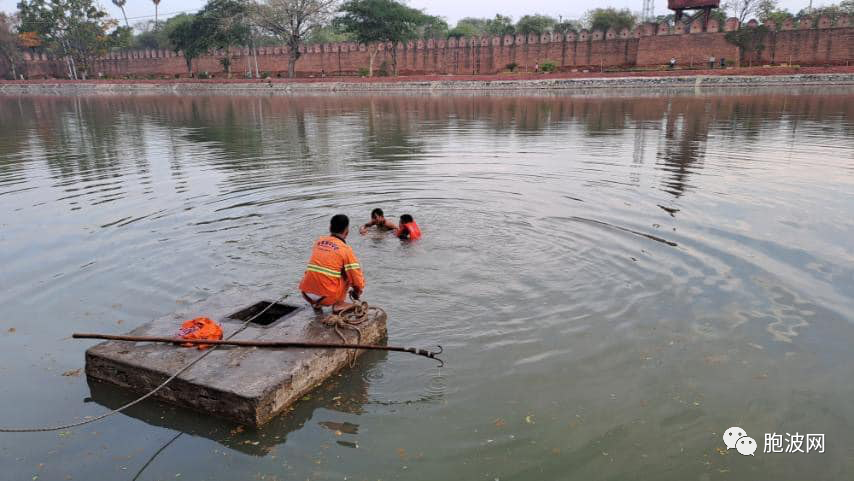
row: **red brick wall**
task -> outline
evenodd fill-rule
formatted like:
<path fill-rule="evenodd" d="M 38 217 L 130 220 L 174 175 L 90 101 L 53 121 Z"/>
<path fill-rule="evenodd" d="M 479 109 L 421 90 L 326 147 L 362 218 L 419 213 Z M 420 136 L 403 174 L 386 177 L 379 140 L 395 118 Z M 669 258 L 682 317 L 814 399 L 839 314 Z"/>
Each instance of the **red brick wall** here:
<path fill-rule="evenodd" d="M 679 66 L 699 65 L 706 63 L 710 56 L 714 56 L 718 61 L 722 57 L 734 61 L 738 59 L 738 48 L 725 40 L 725 33 L 694 33 L 696 34 L 664 35 L 642 37 L 638 48 L 637 65 L 665 65 L 671 57 L 676 57 Z"/>
<path fill-rule="evenodd" d="M 716 32 L 676 33 L 651 26 L 641 26 L 631 32 L 583 32 L 565 37 L 558 35 L 503 37 L 463 40 L 465 45 L 459 45 L 457 40 L 435 40 L 411 42 L 397 47 L 398 70 L 402 74 L 492 74 L 505 70 L 508 63 L 516 63 L 521 71 L 532 71 L 535 64 L 551 60 L 563 70 L 608 67 L 665 65 L 671 57 L 676 57 L 680 66 L 705 64 L 710 56 L 738 61 L 738 48 L 728 42 L 716 23 L 708 29 Z M 854 59 L 854 28 L 846 26 L 831 28 L 802 28 L 787 25 L 788 30 L 775 31 L 767 35 L 759 63 L 794 63 L 803 65 L 846 64 Z M 169 51 L 146 50 L 115 52 L 96 62 L 96 72 L 113 77 L 131 75 L 141 77 L 149 75 L 161 76 L 188 75 L 184 57 Z M 369 64 L 369 53 L 367 47 L 346 43 L 304 47 L 305 51 L 297 63 L 298 76 L 321 75 L 353 75 Z M 285 47 L 261 48 L 258 57 L 259 71 L 283 75 L 287 72 L 288 56 Z M 31 77 L 64 76 L 64 63 L 40 58 L 27 60 L 28 73 Z M 194 60 L 194 70 L 221 74 L 223 52 Z M 236 76 L 242 76 L 247 69 L 248 50 L 236 49 L 233 53 L 232 70 Z M 385 62 L 391 63 L 390 47 L 379 46 L 373 66 L 377 69 Z M 725 29 L 735 28 L 728 20 Z"/>
<path fill-rule="evenodd" d="M 766 42 L 766 47 L 762 56 L 764 61 L 776 63 L 791 63 L 802 64 L 845 64 L 854 60 L 854 28 L 834 28 L 830 29 L 814 29 L 779 31 L 770 35 Z"/>

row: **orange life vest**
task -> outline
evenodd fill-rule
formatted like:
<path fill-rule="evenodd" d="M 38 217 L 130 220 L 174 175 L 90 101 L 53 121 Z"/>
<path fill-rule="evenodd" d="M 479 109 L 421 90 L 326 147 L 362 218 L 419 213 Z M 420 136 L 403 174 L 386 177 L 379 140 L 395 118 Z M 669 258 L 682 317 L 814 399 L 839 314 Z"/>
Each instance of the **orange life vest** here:
<path fill-rule="evenodd" d="M 420 229 L 414 221 L 401 225 L 395 234 L 399 239 L 417 240 L 421 238 L 421 233 Z"/>
<path fill-rule="evenodd" d="M 316 241 L 308 264 L 299 288 L 302 292 L 324 297 L 318 304 L 325 305 L 332 305 L 346 298 L 348 287 L 352 286 L 363 290 L 365 286 L 364 277 L 359 262 L 350 246 L 343 240 L 334 236 L 323 236 Z"/>
<path fill-rule="evenodd" d="M 178 333 L 178 337 L 189 340 L 221 340 L 223 336 L 223 331 L 220 325 L 214 321 L 206 317 L 199 317 L 194 319 L 185 321 L 182 325 Z M 199 344 L 182 344 L 183 347 L 190 347 L 197 346 L 199 350 L 207 349 L 211 345 Z"/>

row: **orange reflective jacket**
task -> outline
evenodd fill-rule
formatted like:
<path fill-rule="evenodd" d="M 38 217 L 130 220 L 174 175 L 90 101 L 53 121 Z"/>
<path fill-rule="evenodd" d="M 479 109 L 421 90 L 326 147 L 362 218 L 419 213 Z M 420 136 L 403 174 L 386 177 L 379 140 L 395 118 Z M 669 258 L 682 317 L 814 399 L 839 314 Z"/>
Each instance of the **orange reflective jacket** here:
<path fill-rule="evenodd" d="M 223 332 L 221 326 L 211 319 L 204 317 L 199 317 L 194 319 L 186 321 L 182 324 L 181 328 L 178 333 L 178 337 L 189 340 L 221 340 L 223 336 Z M 197 346 L 199 350 L 207 349 L 211 345 L 199 344 L 181 344 L 185 347 L 190 347 Z"/>
<path fill-rule="evenodd" d="M 403 223 L 395 233 L 400 239 L 417 240 L 421 238 L 421 233 L 420 229 L 414 221 L 404 224 Z"/>
<path fill-rule="evenodd" d="M 331 305 L 345 299 L 349 285 L 364 290 L 365 284 L 363 275 L 359 262 L 350 246 L 343 240 L 334 236 L 323 236 L 316 241 L 307 267 L 299 287 L 300 291 L 324 297 L 320 304 Z"/>

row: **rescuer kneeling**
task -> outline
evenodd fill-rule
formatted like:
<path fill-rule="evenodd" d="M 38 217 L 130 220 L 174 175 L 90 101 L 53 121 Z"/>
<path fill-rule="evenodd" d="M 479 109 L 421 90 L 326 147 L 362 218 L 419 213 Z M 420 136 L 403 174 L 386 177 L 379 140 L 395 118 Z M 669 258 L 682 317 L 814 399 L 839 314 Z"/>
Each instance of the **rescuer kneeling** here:
<path fill-rule="evenodd" d="M 346 300 L 348 289 L 352 288 L 351 296 L 357 300 L 365 288 L 364 278 L 359 262 L 352 249 L 346 242 L 349 231 L 349 218 L 345 215 L 339 214 L 332 217 L 330 224 L 330 235 L 321 237 L 316 241 L 307 267 L 299 287 L 305 300 L 312 305 L 316 313 L 322 313 L 322 306 L 331 306 L 334 312 L 339 312 L 353 305 Z"/>

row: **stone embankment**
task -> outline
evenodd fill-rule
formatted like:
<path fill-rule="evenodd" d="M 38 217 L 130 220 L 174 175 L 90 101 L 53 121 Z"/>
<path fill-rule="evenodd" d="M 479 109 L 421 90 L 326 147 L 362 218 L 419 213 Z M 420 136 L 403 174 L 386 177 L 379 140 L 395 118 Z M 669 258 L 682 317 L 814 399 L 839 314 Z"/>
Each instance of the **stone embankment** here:
<path fill-rule="evenodd" d="M 682 88 L 769 87 L 854 85 L 854 68 L 838 73 L 811 73 L 779 75 L 689 75 L 574 77 L 542 77 L 515 79 L 466 77 L 462 78 L 370 79 L 339 80 L 335 79 L 318 79 L 314 81 L 257 81 L 244 80 L 220 81 L 101 81 L 78 82 L 58 81 L 20 82 L 0 82 L 0 93 L 68 93 L 91 94 L 162 93 L 226 93 L 255 92 L 259 93 L 360 92 L 525 91 L 564 91 L 602 89 L 641 89 L 648 90 Z"/>

